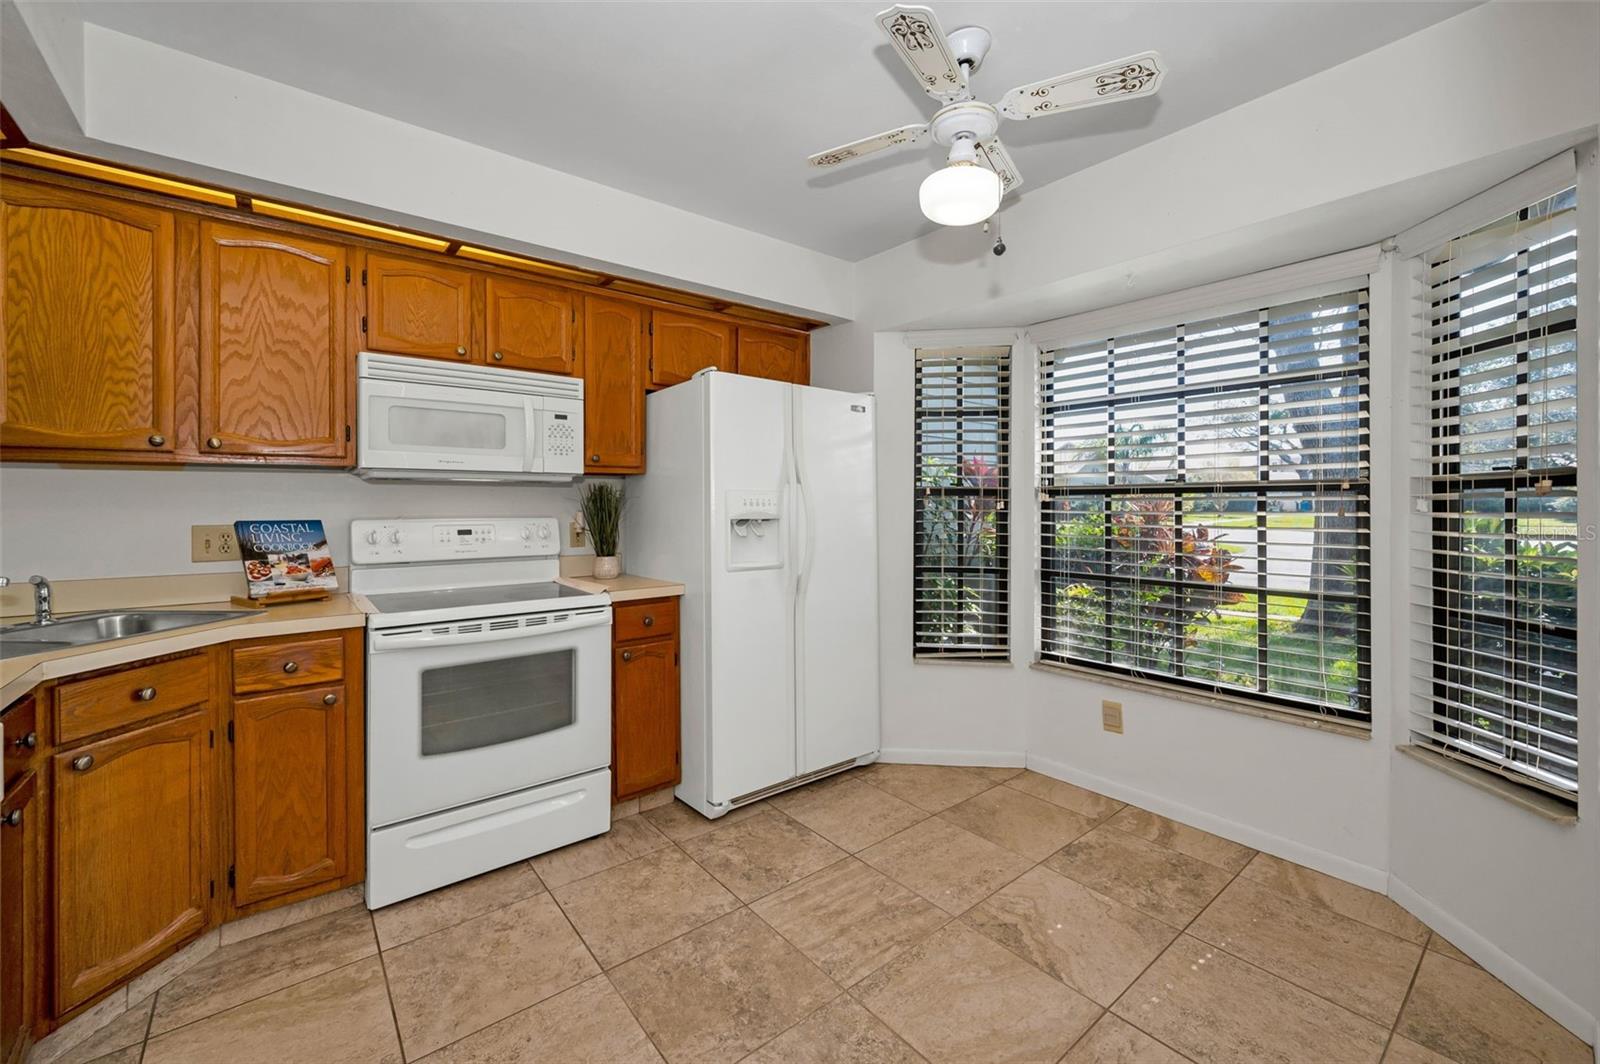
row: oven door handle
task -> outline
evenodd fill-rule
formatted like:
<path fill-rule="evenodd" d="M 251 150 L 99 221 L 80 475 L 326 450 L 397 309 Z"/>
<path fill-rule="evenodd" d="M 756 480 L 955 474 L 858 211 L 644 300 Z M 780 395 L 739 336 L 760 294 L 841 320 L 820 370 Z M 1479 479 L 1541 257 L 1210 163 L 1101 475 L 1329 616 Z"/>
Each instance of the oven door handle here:
<path fill-rule="evenodd" d="M 500 629 L 488 629 L 472 632 L 435 632 L 426 630 L 378 631 L 369 633 L 369 650 L 374 653 L 432 646 L 449 646 L 519 639 L 535 639 L 545 635 L 611 624 L 611 612 L 608 607 L 591 614 L 575 615 L 564 621 L 553 621 L 533 628 L 523 627 Z"/>

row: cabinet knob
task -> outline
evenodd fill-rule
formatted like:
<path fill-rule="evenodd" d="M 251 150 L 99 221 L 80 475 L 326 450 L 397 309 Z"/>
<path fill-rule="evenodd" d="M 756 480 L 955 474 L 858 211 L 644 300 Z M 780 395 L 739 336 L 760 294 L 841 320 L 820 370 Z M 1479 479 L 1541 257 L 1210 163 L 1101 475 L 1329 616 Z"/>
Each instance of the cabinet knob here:
<path fill-rule="evenodd" d="M 465 346 L 458 346 L 456 349 L 456 354 L 459 356 L 464 356 L 467 354 L 467 350 Z"/>
<path fill-rule="evenodd" d="M 323 704 L 331 706 L 337 702 L 337 696 L 333 693 L 328 693 L 323 696 L 322 700 Z"/>
<path fill-rule="evenodd" d="M 633 653 L 631 650 L 624 650 L 622 653 L 622 661 L 627 662 L 632 661 Z"/>
<path fill-rule="evenodd" d="M 14 740 L 14 745 L 20 748 L 29 749 L 35 749 L 37 746 L 37 732 L 31 731 L 21 737 Z"/>
<path fill-rule="evenodd" d="M 642 620 L 642 625 L 647 628 L 653 627 L 654 621 L 653 615 L 646 615 Z"/>
<path fill-rule="evenodd" d="M 222 445 L 222 442 L 218 436 L 212 436 L 207 439 L 206 444 L 209 449 L 220 449 Z"/>
<path fill-rule="evenodd" d="M 156 696 L 157 692 L 155 688 L 151 687 L 147 687 L 139 689 L 135 692 L 134 696 L 136 700 L 144 702 L 152 701 Z"/>
<path fill-rule="evenodd" d="M 283 667 L 283 672 L 291 674 L 298 672 L 299 666 L 297 662 L 291 660 L 286 662 Z"/>
<path fill-rule="evenodd" d="M 590 461 L 594 463 L 600 463 L 600 455 L 597 453 L 595 453 L 590 455 Z"/>
<path fill-rule="evenodd" d="M 6 826 L 15 827 L 20 826 L 22 822 L 22 812 L 19 808 L 7 813 L 3 818 L 3 822 Z"/>
<path fill-rule="evenodd" d="M 160 447 L 165 445 L 166 439 L 164 435 L 157 434 L 153 434 L 148 437 L 147 441 L 151 447 Z"/>
<path fill-rule="evenodd" d="M 75 770 L 81 772 L 86 771 L 92 767 L 94 763 L 94 759 L 93 755 L 85 754 L 74 758 L 71 762 L 71 767 Z"/>
<path fill-rule="evenodd" d="M 491 354 L 494 361 L 503 361 L 503 355 L 501 351 L 496 351 Z"/>

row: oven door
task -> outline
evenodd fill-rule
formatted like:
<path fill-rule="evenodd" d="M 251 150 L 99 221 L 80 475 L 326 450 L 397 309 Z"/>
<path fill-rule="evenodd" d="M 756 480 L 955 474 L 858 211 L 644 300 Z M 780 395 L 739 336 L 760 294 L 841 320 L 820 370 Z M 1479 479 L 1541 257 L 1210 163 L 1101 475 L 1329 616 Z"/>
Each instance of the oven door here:
<path fill-rule="evenodd" d="M 481 389 L 363 379 L 359 383 L 360 415 L 357 471 L 365 475 L 396 471 L 447 473 L 527 473 L 542 469 L 533 399 L 525 395 Z"/>
<path fill-rule="evenodd" d="M 368 631 L 368 822 L 378 827 L 606 767 L 610 762 L 611 608 L 602 606 L 524 618 L 493 618 Z"/>

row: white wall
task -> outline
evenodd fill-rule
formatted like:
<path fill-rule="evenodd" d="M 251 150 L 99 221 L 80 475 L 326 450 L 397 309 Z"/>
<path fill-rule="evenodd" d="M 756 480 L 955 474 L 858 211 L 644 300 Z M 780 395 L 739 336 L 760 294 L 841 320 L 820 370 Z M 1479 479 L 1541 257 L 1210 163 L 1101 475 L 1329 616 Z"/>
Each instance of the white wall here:
<path fill-rule="evenodd" d="M 1586 661 L 1582 684 L 1585 784 L 1579 826 L 1563 828 L 1394 753 L 1405 733 L 1404 634 L 1381 603 L 1374 611 L 1374 725 L 1371 739 L 1349 738 L 1086 679 L 1030 669 L 1035 627 L 1028 600 L 1035 596 L 1031 366 L 1014 367 L 1013 528 L 1014 661 L 1010 668 L 916 664 L 910 661 L 910 415 L 911 353 L 900 330 L 1018 325 L 1233 276 L 1381 239 L 1571 145 L 1593 138 L 1600 114 L 1593 56 L 1600 52 L 1600 7 L 1594 4 L 1489 4 L 1069 178 L 1026 193 L 1005 211 L 1009 254 L 997 260 L 976 233 L 944 230 L 859 263 L 857 320 L 814 335 L 815 383 L 877 392 L 879 406 L 882 663 L 885 747 L 958 764 L 1018 740 L 1029 765 L 1394 895 L 1469 951 L 1488 969 L 1592 1042 L 1600 1010 L 1600 755 L 1600 662 Z M 1405 587 L 1404 557 L 1387 546 L 1404 537 L 1406 412 L 1387 373 L 1406 352 L 1411 328 L 1395 263 L 1387 260 L 1373 284 L 1374 588 Z M 1591 545 L 1583 590 L 1588 632 L 1600 625 L 1600 561 Z M 1125 735 L 1100 730 L 1100 699 L 1123 702 Z M 1600 451 L 1600 403 L 1588 393 L 1587 449 Z M 1600 510 L 1592 499 L 1584 520 L 1600 527 Z"/>
<path fill-rule="evenodd" d="M 555 516 L 565 525 L 577 508 L 577 486 L 368 483 L 344 471 L 273 471 L 231 468 L 111 469 L 10 463 L 0 466 L 0 571 L 16 580 L 38 572 L 55 580 L 238 571 L 238 563 L 191 563 L 190 526 L 256 518 L 309 518 L 323 520 L 336 564 L 349 564 L 349 522 L 356 518 L 451 516 Z"/>
<path fill-rule="evenodd" d="M 24 124 L 32 140 L 201 178 L 463 238 L 492 238 L 498 246 L 836 321 L 854 315 L 853 263 L 443 135 L 94 25 L 81 23 L 81 40 L 73 38 L 54 5 L 24 5 L 39 50 L 59 84 L 82 121 L 80 130 Z"/>

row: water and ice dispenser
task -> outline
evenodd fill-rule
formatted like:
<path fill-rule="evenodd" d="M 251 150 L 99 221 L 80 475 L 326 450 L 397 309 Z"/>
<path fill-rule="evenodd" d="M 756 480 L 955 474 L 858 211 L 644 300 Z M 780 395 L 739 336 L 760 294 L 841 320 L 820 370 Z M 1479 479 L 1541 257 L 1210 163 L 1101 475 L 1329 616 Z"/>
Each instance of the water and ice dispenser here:
<path fill-rule="evenodd" d="M 781 493 L 777 491 L 731 490 L 725 496 L 727 548 L 727 566 L 729 570 L 750 570 L 782 568 L 785 557 L 781 522 Z"/>

